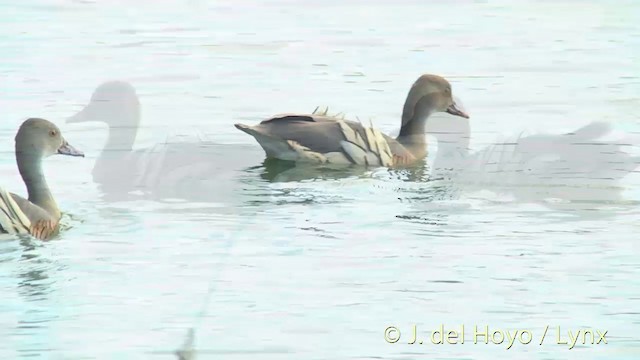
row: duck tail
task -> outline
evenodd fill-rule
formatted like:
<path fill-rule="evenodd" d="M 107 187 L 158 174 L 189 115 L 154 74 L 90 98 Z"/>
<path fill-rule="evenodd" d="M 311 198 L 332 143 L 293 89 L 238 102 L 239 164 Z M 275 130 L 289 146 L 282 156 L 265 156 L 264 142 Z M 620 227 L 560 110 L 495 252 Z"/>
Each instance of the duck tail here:
<path fill-rule="evenodd" d="M 238 129 L 252 136 L 257 139 L 260 144 L 261 140 L 267 138 L 274 141 L 278 141 L 285 142 L 285 140 L 276 138 L 271 135 L 267 133 L 265 133 L 253 127 L 246 125 L 238 123 L 234 124 L 234 126 Z"/>
<path fill-rule="evenodd" d="M 250 127 L 250 126 L 239 123 L 234 124 L 234 126 L 240 130 L 251 135 L 255 134 L 257 132 Z"/>
<path fill-rule="evenodd" d="M 263 149 L 268 157 L 281 159 L 282 160 L 294 161 L 298 159 L 298 149 L 291 145 L 289 141 L 270 135 L 272 134 L 261 132 L 260 130 L 253 127 L 238 123 L 233 125 L 238 129 L 252 136 Z"/>

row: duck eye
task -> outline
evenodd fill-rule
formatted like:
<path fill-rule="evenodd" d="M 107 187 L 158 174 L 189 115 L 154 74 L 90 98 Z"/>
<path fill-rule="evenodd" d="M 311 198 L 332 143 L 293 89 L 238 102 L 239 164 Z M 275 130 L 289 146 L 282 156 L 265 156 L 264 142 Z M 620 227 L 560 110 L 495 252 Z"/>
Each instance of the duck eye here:
<path fill-rule="evenodd" d="M 49 134 L 53 137 L 57 135 L 57 134 L 56 130 L 50 130 Z"/>

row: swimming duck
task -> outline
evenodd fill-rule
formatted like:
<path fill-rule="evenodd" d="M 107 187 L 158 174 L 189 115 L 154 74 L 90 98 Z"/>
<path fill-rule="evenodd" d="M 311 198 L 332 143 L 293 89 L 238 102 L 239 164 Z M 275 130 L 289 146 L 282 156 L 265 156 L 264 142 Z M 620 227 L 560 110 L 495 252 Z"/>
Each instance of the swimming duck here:
<path fill-rule="evenodd" d="M 140 122 L 140 103 L 135 89 L 130 83 L 122 81 L 110 81 L 102 84 L 95 89 L 88 104 L 79 112 L 67 119 L 66 123 L 80 123 L 90 121 L 104 122 L 108 125 L 109 133 L 106 145 L 97 159 L 92 172 L 94 181 L 101 183 L 107 183 L 109 187 L 119 188 L 124 187 L 129 188 L 135 178 L 134 173 L 130 168 L 135 167 L 136 160 L 144 155 L 144 151 L 134 151 L 133 146 L 136 139 Z M 127 176 L 122 176 L 123 171 Z"/>
<path fill-rule="evenodd" d="M 133 148 L 140 128 L 142 107 L 135 87 L 129 82 L 117 80 L 102 83 L 93 92 L 87 105 L 77 113 L 67 119 L 67 123 L 99 122 L 108 125 L 108 134 L 106 144 L 97 159 L 92 171 L 93 180 L 99 185 L 105 199 L 118 201 L 143 197 L 154 199 L 182 199 L 204 202 L 234 201 L 240 192 L 234 190 L 239 185 L 235 178 L 238 171 L 255 164 L 255 157 L 261 154 L 255 147 L 220 144 L 198 138 L 159 143 L 147 148 Z M 228 153 L 233 153 L 234 157 L 229 157 Z"/>
<path fill-rule="evenodd" d="M 57 233 L 61 213 L 50 191 L 42 170 L 42 159 L 55 154 L 84 157 L 84 154 L 73 147 L 65 140 L 57 126 L 47 120 L 38 118 L 30 118 L 21 125 L 15 138 L 15 146 L 16 158 L 19 170 L 28 192 L 28 199 L 23 198 L 0 187 L 0 233 L 9 234 L 29 234 L 44 241 Z"/>
<path fill-rule="evenodd" d="M 470 125 L 467 120 L 444 115 L 432 117 L 426 127 L 426 133 L 434 136 L 437 141 L 438 149 L 433 165 L 434 177 L 447 177 L 449 173 L 455 173 L 457 179 L 478 183 L 506 185 L 545 184 L 581 185 L 598 183 L 604 186 L 610 186 L 637 168 L 640 163 L 640 158 L 625 151 L 624 146 L 629 147 L 634 141 L 628 134 L 621 138 L 608 140 L 604 138 L 615 134 L 611 122 L 595 121 L 567 133 L 533 133 L 523 131 L 516 135 L 498 137 L 486 146 L 474 152 L 469 151 L 471 135 Z"/>
<path fill-rule="evenodd" d="M 510 194 L 520 201 L 538 201 L 548 199 L 561 200 L 565 202 L 578 201 L 615 201 L 623 199 L 621 181 L 640 166 L 640 157 L 628 152 L 637 141 L 629 135 L 615 132 L 611 123 L 596 120 L 568 133 L 531 133 L 524 131 L 517 135 L 500 137 L 475 152 L 469 152 L 471 133 L 469 120 L 445 114 L 438 114 L 431 117 L 426 127 L 426 133 L 435 137 L 437 144 L 437 151 L 432 164 L 430 178 L 434 180 L 447 180 L 466 190 L 487 190 Z"/>
<path fill-rule="evenodd" d="M 409 92 L 404 105 L 399 135 L 395 139 L 382 133 L 372 126 L 367 127 L 358 122 L 340 119 L 336 117 L 319 114 L 281 114 L 265 120 L 254 126 L 249 126 L 237 123 L 235 127 L 253 136 L 264 150 L 267 157 L 304 163 L 358 165 L 391 167 L 411 164 L 427 156 L 425 126 L 430 115 L 437 112 L 444 112 L 465 118 L 470 117 L 457 106 L 452 96 L 451 84 L 440 75 L 424 74 L 415 81 Z"/>

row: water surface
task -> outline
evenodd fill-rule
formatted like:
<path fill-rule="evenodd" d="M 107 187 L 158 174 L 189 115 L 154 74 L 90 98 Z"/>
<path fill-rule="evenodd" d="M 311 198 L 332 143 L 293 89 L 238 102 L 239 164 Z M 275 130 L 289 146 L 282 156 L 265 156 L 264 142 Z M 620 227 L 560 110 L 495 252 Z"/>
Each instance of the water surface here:
<path fill-rule="evenodd" d="M 374 170 L 341 176 L 284 173 L 262 165 L 263 155 L 254 140 L 232 126 L 236 121 L 251 124 L 278 112 L 312 111 L 318 104 L 372 121 L 385 132 L 396 131 L 407 88 L 423 72 L 445 75 L 471 115 L 471 151 L 480 151 L 504 134 L 570 132 L 593 121 L 611 121 L 617 132 L 639 133 L 640 96 L 640 6 L 633 1 L 400 1 L 227 1 L 135 1 L 54 1 L 0 3 L 0 110 L 0 163 L 1 185 L 14 192 L 25 194 L 13 157 L 13 135 L 23 119 L 40 115 L 59 124 L 69 142 L 87 153 L 86 159 L 53 157 L 44 166 L 64 216 L 65 232 L 50 242 L 5 236 L 0 243 L 0 353 L 2 358 L 81 359 L 168 359 L 194 325 L 199 359 L 257 359 L 636 359 L 640 353 L 640 267 L 638 237 L 638 173 L 622 178 L 622 196 L 608 202 L 597 188 L 580 187 L 581 202 L 569 203 L 543 195 L 565 191 L 548 187 L 522 201 L 521 189 L 467 189 L 429 179 L 429 167 L 405 171 Z M 221 168 L 209 196 L 203 199 L 115 198 L 92 179 L 92 170 L 108 136 L 103 123 L 65 124 L 64 120 L 83 108 L 98 85 L 109 80 L 125 80 L 134 85 L 141 102 L 141 121 L 135 149 L 149 148 L 179 134 L 198 135 L 220 144 L 210 156 Z M 433 330 L 443 323 L 449 328 L 467 327 L 465 345 L 407 345 L 411 325 Z M 531 330 L 535 340 L 529 345 L 472 344 L 474 325 L 507 330 Z M 585 328 L 607 330 L 608 345 L 558 346 L 554 331 L 560 325 L 564 331 Z M 385 343 L 382 331 L 391 324 L 400 328 L 404 337 L 396 344 Z M 552 336 L 541 346 L 537 344 L 546 325 Z M 430 163 L 437 153 L 436 142 L 430 143 Z M 633 142 L 625 151 L 639 153 Z"/>

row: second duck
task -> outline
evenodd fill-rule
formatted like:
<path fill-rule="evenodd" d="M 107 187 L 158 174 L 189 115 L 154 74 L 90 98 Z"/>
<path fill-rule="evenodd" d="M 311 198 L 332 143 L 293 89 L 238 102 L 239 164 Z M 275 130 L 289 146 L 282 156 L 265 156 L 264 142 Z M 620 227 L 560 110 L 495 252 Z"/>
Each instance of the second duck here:
<path fill-rule="evenodd" d="M 267 157 L 290 161 L 323 164 L 345 164 L 392 167 L 411 164 L 427 156 L 425 126 L 428 116 L 436 112 L 446 112 L 453 115 L 469 118 L 467 114 L 458 107 L 453 99 L 451 85 L 446 79 L 438 75 L 426 74 L 419 77 L 411 87 L 404 105 L 400 133 L 395 139 L 372 127 L 367 127 L 358 122 L 346 120 L 331 116 L 316 114 L 287 114 L 277 115 L 254 126 L 235 124 L 237 128 L 253 136 L 265 151 Z"/>

